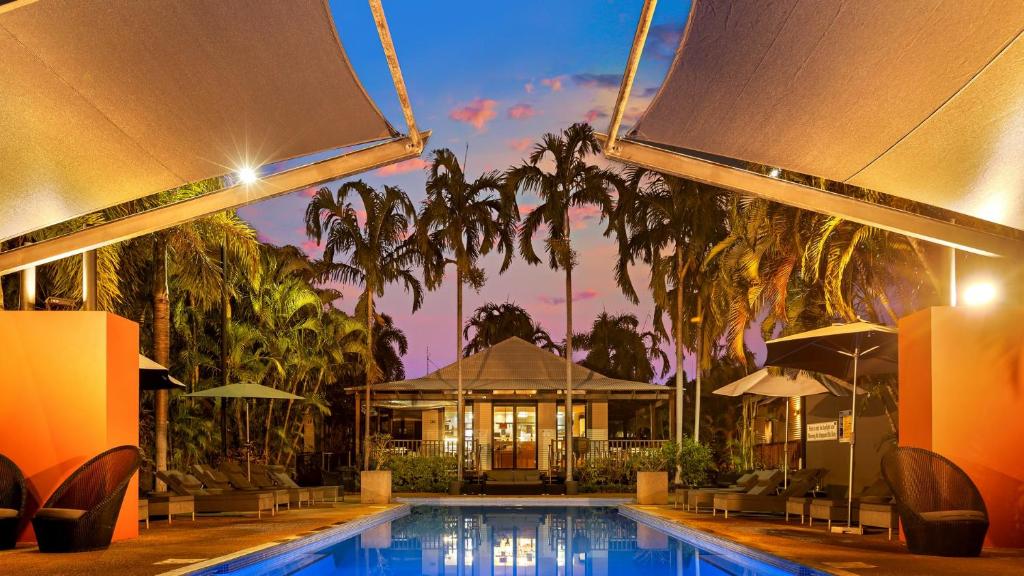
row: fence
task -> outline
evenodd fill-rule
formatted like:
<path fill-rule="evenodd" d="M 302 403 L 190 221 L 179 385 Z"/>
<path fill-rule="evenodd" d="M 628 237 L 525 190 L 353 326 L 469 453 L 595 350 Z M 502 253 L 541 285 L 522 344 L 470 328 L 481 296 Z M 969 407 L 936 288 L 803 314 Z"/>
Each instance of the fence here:
<path fill-rule="evenodd" d="M 758 444 L 753 446 L 753 454 L 755 467 L 762 468 L 775 468 L 782 469 L 784 461 L 786 460 L 786 444 L 782 442 L 777 442 L 773 443 Z M 802 455 L 801 450 L 801 443 L 799 440 L 791 441 L 788 444 L 788 466 L 791 471 L 799 468 Z"/>
<path fill-rule="evenodd" d="M 587 458 L 602 457 L 609 457 L 626 459 L 630 457 L 648 452 L 659 451 L 670 440 L 593 440 L 585 438 L 574 438 L 573 455 L 576 463 L 585 462 Z M 550 461 L 552 469 L 562 469 L 565 460 L 564 439 L 551 440 L 550 451 L 551 457 Z"/>
<path fill-rule="evenodd" d="M 457 457 L 457 441 L 453 440 L 401 440 L 391 439 L 387 446 L 388 452 L 398 455 L 414 455 L 430 457 L 445 456 Z M 480 444 L 474 440 L 465 440 L 464 457 L 465 455 L 464 470 L 477 470 L 477 464 L 480 460 Z"/>

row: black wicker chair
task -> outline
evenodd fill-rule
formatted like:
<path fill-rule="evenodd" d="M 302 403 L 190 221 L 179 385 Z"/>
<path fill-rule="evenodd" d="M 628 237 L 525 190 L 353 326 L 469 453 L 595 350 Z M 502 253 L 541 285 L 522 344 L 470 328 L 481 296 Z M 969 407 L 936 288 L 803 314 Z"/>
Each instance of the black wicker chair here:
<path fill-rule="evenodd" d="M 23 517 L 27 499 L 25 480 L 21 471 L 17 465 L 4 455 L 0 454 L 0 550 L 14 548 L 16 543 L 18 528 Z"/>
<path fill-rule="evenodd" d="M 986 506 L 977 488 L 965 472 L 945 457 L 930 451 L 918 448 L 901 447 L 891 451 L 882 459 L 882 475 L 894 494 L 896 508 L 906 536 L 908 549 L 913 553 L 946 556 L 979 556 L 989 524 Z"/>
<path fill-rule="evenodd" d="M 32 521 L 40 552 L 71 552 L 106 548 L 110 543 L 126 490 L 131 479 L 141 463 L 139 451 L 135 446 L 120 446 L 104 452 L 85 463 L 70 476 L 49 498 L 36 514 Z"/>

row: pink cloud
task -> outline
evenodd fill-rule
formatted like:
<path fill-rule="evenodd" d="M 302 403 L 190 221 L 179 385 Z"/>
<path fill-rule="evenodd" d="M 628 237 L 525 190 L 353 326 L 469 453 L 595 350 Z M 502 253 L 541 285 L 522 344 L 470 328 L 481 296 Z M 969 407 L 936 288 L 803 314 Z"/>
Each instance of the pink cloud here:
<path fill-rule="evenodd" d="M 541 84 L 550 88 L 550 91 L 557 92 L 562 90 L 562 77 L 556 76 L 557 77 L 547 78 L 541 79 Z"/>
<path fill-rule="evenodd" d="M 378 176 L 390 176 L 402 174 L 424 169 L 430 165 L 428 162 L 420 158 L 414 158 L 382 167 L 375 171 Z"/>
<path fill-rule="evenodd" d="M 317 244 L 314 240 L 307 240 L 302 242 L 300 246 L 301 250 L 309 256 L 313 258 L 320 258 L 323 253 L 323 248 Z"/>
<path fill-rule="evenodd" d="M 589 110 L 584 114 L 584 118 L 587 123 L 592 123 L 599 118 L 603 118 L 608 116 L 607 112 L 596 108 L 594 108 Z"/>
<path fill-rule="evenodd" d="M 524 86 L 525 93 L 532 94 L 534 90 L 534 85 L 532 82 L 527 82 Z"/>
<path fill-rule="evenodd" d="M 576 206 L 570 207 L 569 216 L 573 229 L 581 229 L 586 228 L 589 224 L 600 220 L 601 216 L 601 208 L 595 205 L 589 204 L 581 206 Z"/>
<path fill-rule="evenodd" d="M 486 99 L 476 98 L 468 104 L 464 106 L 456 108 L 450 111 L 449 117 L 453 120 L 470 124 L 479 131 L 484 130 L 488 122 L 496 117 L 497 113 L 495 109 L 497 102 L 492 99 Z"/>
<path fill-rule="evenodd" d="M 532 105 L 524 103 L 519 103 L 507 109 L 507 116 L 509 119 L 522 120 L 528 119 L 540 113 Z"/>
<path fill-rule="evenodd" d="M 521 152 L 529 148 L 532 143 L 532 139 L 528 138 L 522 138 L 518 139 L 511 139 L 506 141 L 507 146 L 511 149 Z"/>
<path fill-rule="evenodd" d="M 598 297 L 599 293 L 596 290 L 588 289 L 573 293 L 573 302 L 588 300 Z M 553 305 L 564 305 L 566 300 L 564 296 L 537 296 L 538 300 L 544 304 Z"/>

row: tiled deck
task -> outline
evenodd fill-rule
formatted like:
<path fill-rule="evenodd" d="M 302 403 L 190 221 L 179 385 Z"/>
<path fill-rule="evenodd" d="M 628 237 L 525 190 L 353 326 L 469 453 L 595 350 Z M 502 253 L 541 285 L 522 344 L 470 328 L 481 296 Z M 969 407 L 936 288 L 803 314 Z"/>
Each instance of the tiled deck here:
<path fill-rule="evenodd" d="M 821 570 L 843 576 L 979 575 L 1009 575 L 1024 574 L 1024 550 L 985 550 L 980 558 L 949 558 L 913 555 L 896 539 L 888 541 L 884 532 L 872 532 L 862 536 L 827 534 L 824 523 L 810 528 L 793 518 L 786 524 L 780 517 L 762 518 L 742 516 L 732 516 L 727 520 L 720 515 L 714 517 L 708 513 L 697 514 L 668 506 L 649 506 L 629 505 L 635 510 L 706 532 L 753 548 Z"/>

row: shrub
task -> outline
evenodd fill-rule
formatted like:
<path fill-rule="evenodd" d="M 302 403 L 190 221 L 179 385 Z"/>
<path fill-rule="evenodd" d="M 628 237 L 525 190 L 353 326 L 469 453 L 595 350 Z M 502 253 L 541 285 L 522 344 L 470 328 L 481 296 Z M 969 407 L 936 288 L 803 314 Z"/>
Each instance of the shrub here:
<path fill-rule="evenodd" d="M 702 485 L 707 481 L 708 473 L 713 467 L 713 456 L 711 448 L 706 444 L 695 441 L 691 438 L 685 436 L 678 449 L 678 463 L 681 469 L 681 477 L 683 484 L 689 487 L 696 487 Z"/>
<path fill-rule="evenodd" d="M 392 454 L 386 459 L 383 469 L 391 470 L 393 490 L 400 492 L 448 492 L 449 484 L 456 479 L 457 457 L 445 455 L 439 456 L 423 456 L 415 454 Z"/>

